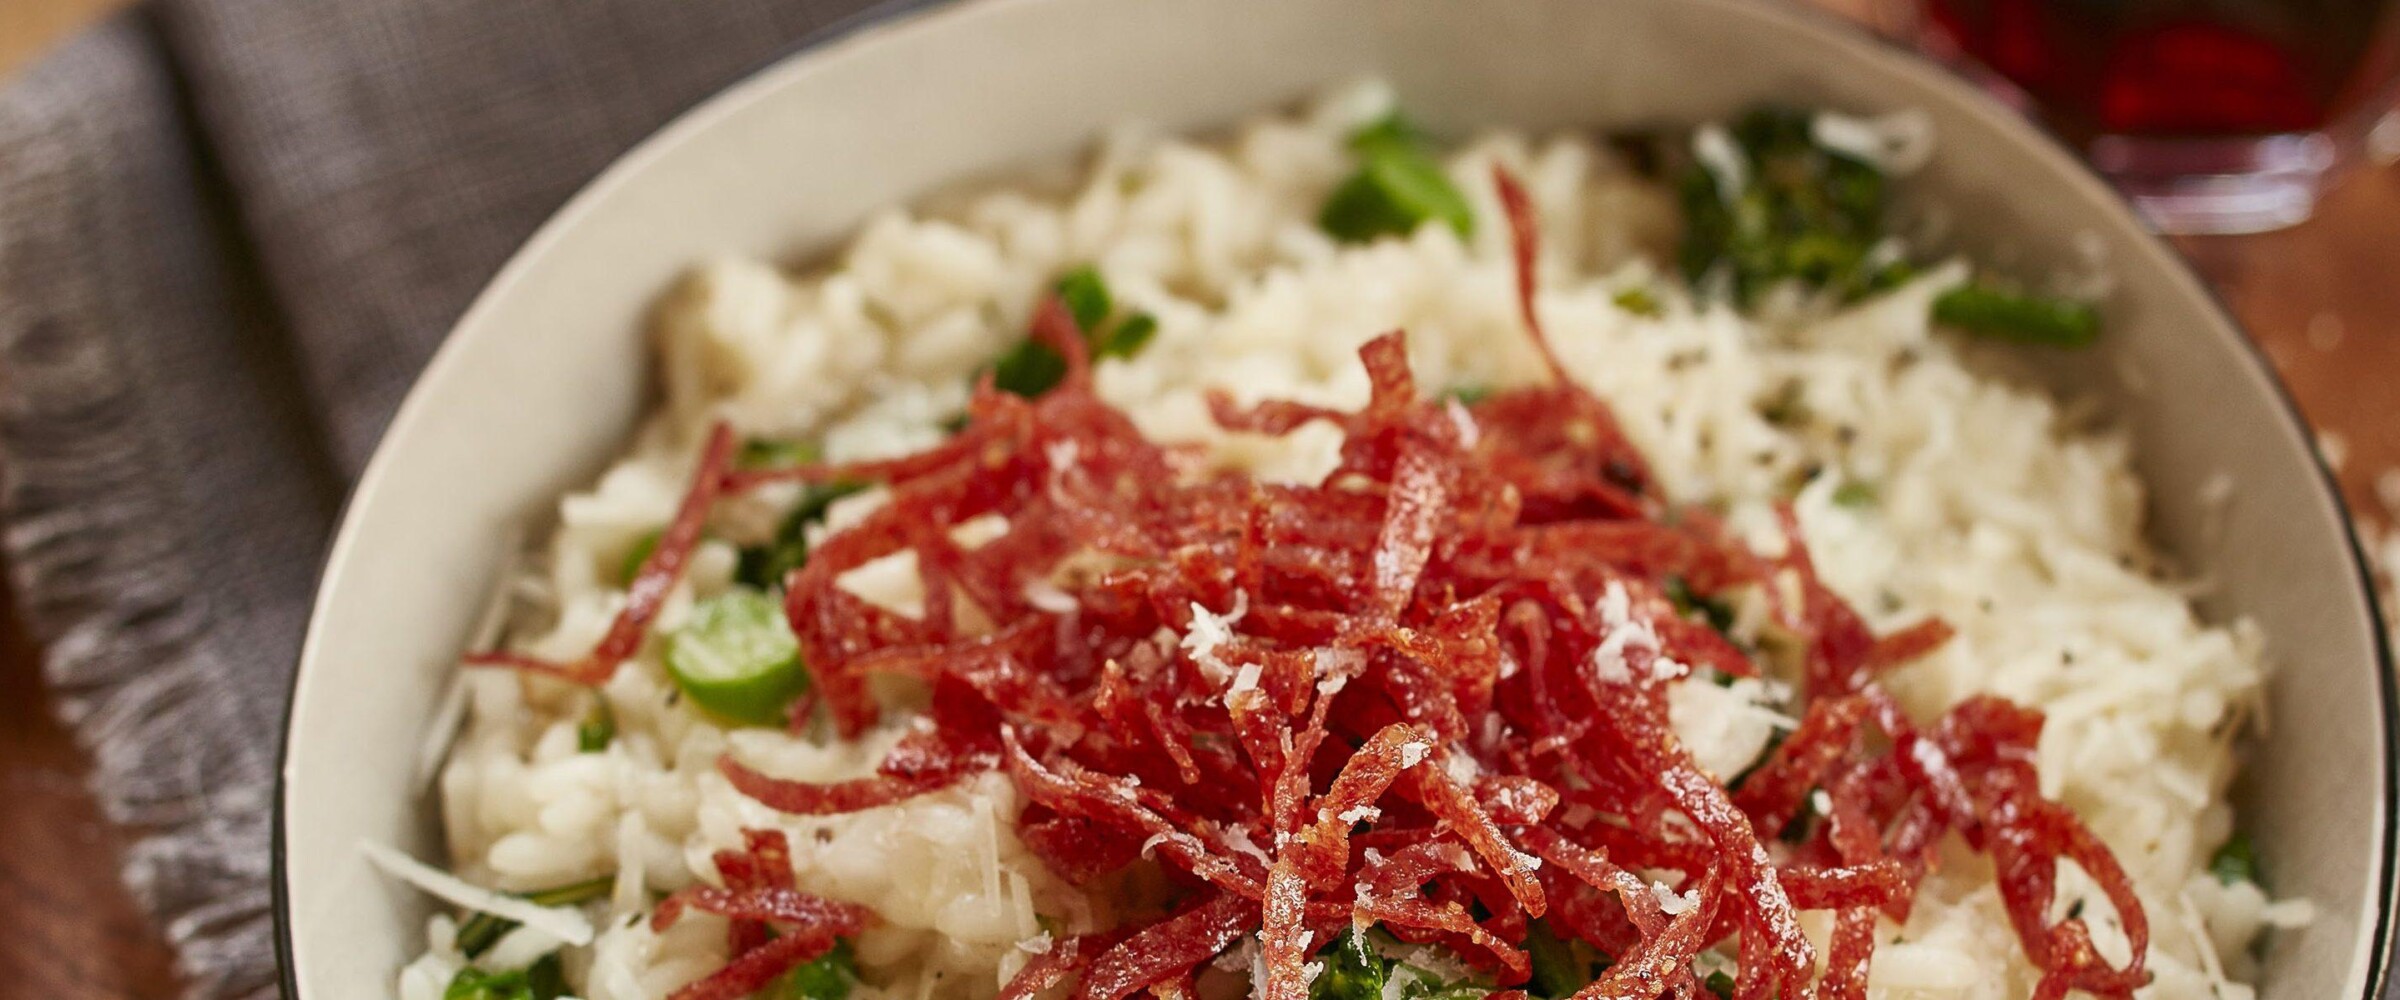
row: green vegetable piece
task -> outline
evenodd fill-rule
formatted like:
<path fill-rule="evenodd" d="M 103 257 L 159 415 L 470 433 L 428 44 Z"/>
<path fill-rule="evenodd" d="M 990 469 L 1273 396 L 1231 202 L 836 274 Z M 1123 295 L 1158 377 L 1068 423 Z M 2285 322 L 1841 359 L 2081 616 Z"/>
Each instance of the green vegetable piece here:
<path fill-rule="evenodd" d="M 1113 298 L 1104 280 L 1095 266 L 1085 265 L 1067 272 L 1056 281 L 1054 288 L 1087 340 L 1092 339 L 1114 311 Z"/>
<path fill-rule="evenodd" d="M 1473 235 L 1473 210 L 1435 160 L 1420 152 L 1391 149 L 1367 153 L 1359 171 L 1338 187 L 1320 212 L 1319 227 L 1343 242 L 1366 242 L 1386 235 L 1407 235 L 1429 219 L 1446 223 L 1463 238 Z"/>
<path fill-rule="evenodd" d="M 1663 306 L 1655 295 L 1646 288 L 1634 287 L 1621 290 L 1613 296 L 1612 301 L 1619 308 L 1631 314 L 1648 318 L 1656 318 L 1663 315 Z"/>
<path fill-rule="evenodd" d="M 525 970 L 510 970 L 502 972 L 490 972 L 469 966 L 460 970 L 444 990 L 444 1000 L 531 1000 L 532 993 Z"/>
<path fill-rule="evenodd" d="M 1724 1000 L 1731 1000 L 1737 985 L 1735 979 L 1730 975 L 1720 970 L 1710 973 L 1703 984 L 1706 989 Z"/>
<path fill-rule="evenodd" d="M 1130 358 L 1140 351 L 1156 335 L 1157 321 L 1152 314 L 1145 312 L 1128 317 L 1094 345 L 1093 358 L 1112 357 Z"/>
<path fill-rule="evenodd" d="M 795 524 L 793 519 L 787 519 L 785 526 L 779 529 L 775 538 L 764 545 L 746 548 L 739 554 L 735 575 L 737 582 L 762 590 L 779 589 L 790 572 L 804 563 L 809 552 L 804 531 L 805 523 Z"/>
<path fill-rule="evenodd" d="M 865 489 L 867 484 L 854 482 L 814 484 L 805 490 L 799 503 L 778 528 L 775 537 L 762 545 L 746 548 L 740 552 L 735 574 L 737 582 L 765 591 L 779 589 L 789 573 L 805 563 L 808 553 L 806 530 L 809 525 L 822 521 L 828 508 L 834 501 Z"/>
<path fill-rule="evenodd" d="M 1473 235 L 1473 209 L 1429 152 L 1421 134 L 1396 112 L 1353 133 L 1350 144 L 1360 160 L 1360 169 L 1337 188 L 1320 211 L 1319 227 L 1344 242 L 1366 242 L 1384 235 L 1407 235 L 1429 219 L 1448 224 L 1462 239 Z"/>
<path fill-rule="evenodd" d="M 1457 401 L 1462 405 L 1471 407 L 1492 396 L 1495 390 L 1487 386 L 1475 385 L 1452 387 L 1444 393 L 1446 397 Z"/>
<path fill-rule="evenodd" d="M 612 709 L 604 696 L 596 700 L 593 710 L 577 727 L 578 751 L 585 753 L 603 752 L 613 740 L 617 730 Z"/>
<path fill-rule="evenodd" d="M 1754 156 L 1805 151 L 1813 142 L 1813 113 L 1792 106 L 1767 103 L 1750 108 L 1730 126 L 1731 133 L 1740 147 Z"/>
<path fill-rule="evenodd" d="M 779 588 L 788 572 L 803 563 L 807 555 L 805 527 L 822 518 L 825 506 L 833 500 L 863 488 L 859 483 L 810 484 L 804 491 L 798 506 L 768 542 L 741 550 L 734 578 L 739 582 L 764 590 Z M 813 443 L 753 441 L 745 445 L 742 462 L 744 468 L 783 468 L 820 461 L 822 451 Z"/>
<path fill-rule="evenodd" d="M 744 442 L 736 458 L 737 466 L 744 469 L 780 468 L 813 463 L 821 459 L 821 449 L 813 442 L 767 439 L 749 439 Z"/>
<path fill-rule="evenodd" d="M 1406 977 L 1400 992 L 1400 1000 L 1482 1000 L 1493 992 L 1492 984 L 1469 977 L 1453 982 L 1445 982 L 1431 971 L 1404 963 L 1394 964 L 1394 975 Z"/>
<path fill-rule="evenodd" d="M 1807 841 L 1819 816 L 1816 800 L 1816 789 L 1812 789 L 1810 793 L 1802 797 L 1798 808 L 1791 819 L 1777 835 L 1786 844 L 1798 845 Z"/>
<path fill-rule="evenodd" d="M 558 955 L 552 952 L 525 969 L 494 972 L 471 967 L 462 968 L 444 990 L 444 1000 L 554 1000 L 568 993 Z"/>
<path fill-rule="evenodd" d="M 1729 128 L 1741 164 L 1744 187 L 1729 197 L 1720 178 L 1707 163 L 1694 163 L 1683 175 L 1678 191 L 1686 219 L 1686 235 L 1677 260 L 1695 286 L 1723 288 L 1738 305 L 1749 305 L 1766 289 L 1787 280 L 1830 292 L 1845 302 L 1894 286 L 1913 272 L 1904 261 L 1881 262 L 1874 248 L 1883 238 L 1889 184 L 1878 169 L 1845 153 L 1815 143 L 1812 113 L 1772 105 L 1746 113 Z M 1721 275 L 1722 286 L 1709 285 L 1712 275 Z"/>
<path fill-rule="evenodd" d="M 1114 298 L 1096 267 L 1087 264 L 1067 272 L 1056 281 L 1053 289 L 1063 302 L 1091 349 L 1092 358 L 1133 356 L 1156 334 L 1156 319 L 1148 313 L 1139 313 L 1108 329 L 1108 321 L 1115 311 Z M 1055 349 L 1027 337 L 1001 356 L 992 367 L 996 388 L 1027 398 L 1037 397 L 1056 386 L 1066 373 L 1066 361 Z"/>
<path fill-rule="evenodd" d="M 1545 920 L 1535 920 L 1528 925 L 1526 941 L 1532 968 L 1526 987 L 1531 994 L 1544 1000 L 1563 1000 L 1582 990 L 1611 966 L 1612 959 L 1579 938 L 1559 935 Z"/>
<path fill-rule="evenodd" d="M 864 488 L 860 483 L 836 483 L 808 485 L 795 511 L 779 527 L 774 537 L 766 543 L 742 549 L 734 576 L 737 581 L 765 591 L 780 587 L 788 573 L 804 562 L 808 553 L 805 528 L 821 519 L 829 502 Z M 821 449 L 813 442 L 751 440 L 744 445 L 739 463 L 745 468 L 784 468 L 821 461 Z"/>
<path fill-rule="evenodd" d="M 833 947 L 818 958 L 794 968 L 782 978 L 777 986 L 769 995 L 776 1000 L 847 1000 L 858 978 L 852 946 L 848 939 L 837 939 Z"/>
<path fill-rule="evenodd" d="M 1755 759 L 1730 781 L 1725 785 L 1728 791 L 1738 791 L 1745 781 L 1770 759 L 1790 734 L 1790 730 L 1777 726 L 1770 731 L 1770 736 Z"/>
<path fill-rule="evenodd" d="M 2061 298 L 2016 294 L 1976 283 L 1948 290 L 1933 301 L 1932 320 L 1978 335 L 2025 344 L 2070 348 L 2089 346 L 2100 334 L 2100 312 L 2090 304 Z"/>
<path fill-rule="evenodd" d="M 1318 955 L 1323 961 L 1323 969 L 1310 986 L 1310 1000 L 1380 1000 L 1390 971 L 1390 963 L 1371 946 L 1365 935 L 1352 928 L 1346 931 Z"/>
<path fill-rule="evenodd" d="M 1896 260 L 1884 265 L 1866 278 L 1862 293 L 1870 295 L 1889 290 L 1907 282 L 1917 276 L 1919 272 L 1915 266 L 1905 261 Z"/>
<path fill-rule="evenodd" d="M 1531 959 L 1532 971 L 1528 985 L 1532 994 L 1552 1000 L 1561 1000 L 1574 994 L 1588 984 L 1592 978 L 1589 965 L 1576 955 L 1573 946 L 1559 939 L 1543 921 L 1535 921 L 1529 928 L 1525 943 Z"/>
<path fill-rule="evenodd" d="M 689 622 L 670 636 L 666 654 L 667 668 L 683 693 L 704 710 L 737 723 L 771 725 L 781 723 L 786 706 L 806 688 L 810 679 L 802 666 L 798 645 L 775 598 L 752 588 L 738 587 L 699 604 Z"/>
<path fill-rule="evenodd" d="M 556 1000 L 570 992 L 564 978 L 561 958 L 558 953 L 554 952 L 536 961 L 527 971 L 529 991 L 534 1000 Z"/>
<path fill-rule="evenodd" d="M 661 530 L 653 530 L 641 536 L 627 553 L 619 568 L 619 586 L 630 586 L 633 580 L 638 577 L 641 569 L 656 548 L 663 534 Z"/>
<path fill-rule="evenodd" d="M 2209 870 L 2222 884 L 2230 886 L 2239 882 L 2259 882 L 2254 844 L 2245 834 L 2236 832 L 2214 854 L 2209 863 Z"/>
<path fill-rule="evenodd" d="M 1066 370 L 1065 360 L 1053 348 L 1027 337 L 1000 358 L 993 365 L 994 384 L 998 389 L 1027 398 L 1034 398 L 1054 387 L 1064 377 Z"/>
<path fill-rule="evenodd" d="M 1422 150 L 1427 143 L 1427 137 L 1405 115 L 1395 109 L 1376 121 L 1360 128 L 1351 135 L 1348 144 L 1352 151 L 1364 155 L 1389 150 Z"/>
<path fill-rule="evenodd" d="M 1697 595 L 1691 591 L 1687 582 L 1680 576 L 1668 576 L 1661 587 L 1678 611 L 1687 617 L 1703 621 L 1722 634 L 1730 629 L 1735 619 L 1735 612 L 1729 604 L 1714 598 Z"/>
<path fill-rule="evenodd" d="M 459 952 L 470 958 L 479 957 L 519 924 L 515 921 L 485 913 L 475 913 L 460 924 L 455 934 L 454 943 Z M 616 877 L 612 875 L 518 895 L 539 905 L 556 907 L 578 905 L 601 897 L 613 890 Z"/>
<path fill-rule="evenodd" d="M 1878 492 L 1872 484 L 1857 480 L 1846 480 L 1833 491 L 1831 499 L 1833 503 L 1844 508 L 1861 509 L 1874 507 L 1878 500 Z"/>

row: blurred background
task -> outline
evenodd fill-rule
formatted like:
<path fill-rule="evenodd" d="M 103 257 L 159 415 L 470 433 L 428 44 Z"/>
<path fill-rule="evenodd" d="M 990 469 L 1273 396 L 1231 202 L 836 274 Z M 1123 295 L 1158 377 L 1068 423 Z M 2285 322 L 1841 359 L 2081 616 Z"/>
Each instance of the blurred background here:
<path fill-rule="evenodd" d="M 87 762 L 55 715 L 41 676 L 38 656 L 7 595 L 0 595 L 0 802 L 0 845 L 0 924 L 17 930 L 0 937 L 0 980 L 13 995 L 69 999 L 174 996 L 177 984 L 167 943 L 122 884 L 118 872 L 123 844 L 83 785 Z M 126 0 L 0 0 L 0 88 L 6 88 L 29 64 L 69 35 L 125 6 Z"/>
<path fill-rule="evenodd" d="M 2310 218 L 2317 197 L 2343 174 L 2364 164 L 2388 164 L 2400 150 L 2400 119 L 2393 111 L 2397 19 L 2381 0 L 1818 0 L 1821 6 L 1951 66 L 2084 152 L 2161 230 L 2179 234 L 2239 234 L 2284 228 Z"/>
<path fill-rule="evenodd" d="M 125 0 L 11 0 L 0 6 L 0 73 L 11 73 L 67 33 L 109 12 L 122 4 Z"/>
<path fill-rule="evenodd" d="M 2400 505 L 2400 270 L 2400 119 L 2394 118 L 2394 8 L 2373 0 L 1814 0 L 1819 5 L 1944 62 L 2046 125 L 2112 177 L 2208 278 L 2292 387 L 2363 526 L 2379 537 Z M 171 996 L 179 989 L 166 939 L 118 880 L 125 845 L 84 785 L 91 763 L 54 715 L 58 706 L 13 600 L 0 599 L 0 838 L 0 970 L 0 993 L 54 999 Z M 122 12 L 129 0 L 0 0 L 0 91 L 71 35 Z M 30 151 L 0 145 L 0 163 Z M 525 207 L 536 220 L 548 205 Z"/>

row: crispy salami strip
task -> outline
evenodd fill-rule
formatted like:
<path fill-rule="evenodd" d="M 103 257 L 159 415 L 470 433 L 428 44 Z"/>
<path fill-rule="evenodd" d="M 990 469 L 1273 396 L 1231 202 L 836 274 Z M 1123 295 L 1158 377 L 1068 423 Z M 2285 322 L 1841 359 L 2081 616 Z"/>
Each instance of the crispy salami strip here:
<path fill-rule="evenodd" d="M 582 659 L 563 663 L 506 653 L 475 654 L 465 658 L 470 666 L 505 667 L 562 678 L 579 684 L 596 685 L 605 682 L 625 659 L 637 652 L 648 633 L 648 627 L 680 578 L 697 544 L 737 446 L 730 426 L 721 422 L 711 429 L 692 481 L 673 518 L 628 585 L 626 602 L 599 643 Z"/>

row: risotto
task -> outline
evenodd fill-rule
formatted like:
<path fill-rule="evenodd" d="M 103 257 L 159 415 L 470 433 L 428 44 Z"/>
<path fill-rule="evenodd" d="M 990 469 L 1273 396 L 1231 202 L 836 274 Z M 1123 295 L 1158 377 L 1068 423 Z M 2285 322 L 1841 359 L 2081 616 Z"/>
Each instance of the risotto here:
<path fill-rule="evenodd" d="M 1075 166 L 885 212 L 818 269 L 727 259 L 700 265 L 655 317 L 663 406 L 508 575 L 426 753 L 450 855 L 437 869 L 370 845 L 371 858 L 461 908 L 432 918 L 399 997 L 957 999 L 1036 996 L 1381 1000 L 1522 996 L 2245 997 L 2258 936 L 2309 914 L 2264 892 L 2224 796 L 2266 669 L 2254 628 L 2203 622 L 2147 547 L 2125 439 L 2010 373 L 2018 351 L 2071 349 L 2096 335 L 2097 312 L 1917 257 L 1883 230 L 1884 180 L 1921 162 L 1930 138 L 1911 123 L 1771 112 L 1636 148 L 1585 134 L 1488 133 L 1444 150 L 1403 125 L 1385 88 L 1366 83 L 1200 142 L 1121 128 Z"/>

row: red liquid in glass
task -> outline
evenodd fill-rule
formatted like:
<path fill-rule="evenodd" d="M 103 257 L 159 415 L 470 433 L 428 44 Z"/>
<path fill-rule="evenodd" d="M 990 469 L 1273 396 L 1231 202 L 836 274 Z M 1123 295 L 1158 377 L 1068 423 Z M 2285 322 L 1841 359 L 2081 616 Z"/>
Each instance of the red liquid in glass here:
<path fill-rule="evenodd" d="M 2385 4 L 2364 0 L 1926 0 L 1927 30 L 1935 47 L 1954 49 L 2010 80 L 2036 101 L 2053 126 L 2078 143 L 2103 134 L 2138 136 L 2231 136 L 2312 131 L 2321 128 L 2366 97 L 2360 81 L 2381 81 L 2388 55 L 2377 42 Z"/>

